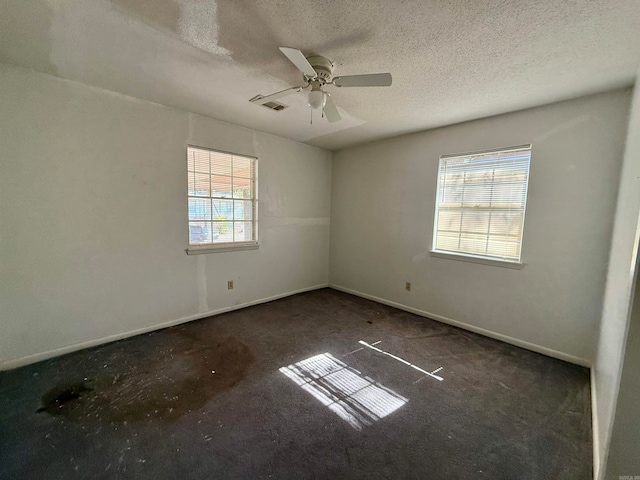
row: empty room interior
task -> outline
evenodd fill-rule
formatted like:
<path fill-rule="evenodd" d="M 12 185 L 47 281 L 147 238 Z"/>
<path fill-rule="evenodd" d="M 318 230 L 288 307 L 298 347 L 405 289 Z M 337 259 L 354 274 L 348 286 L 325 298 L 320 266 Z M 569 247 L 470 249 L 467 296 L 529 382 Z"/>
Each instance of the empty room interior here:
<path fill-rule="evenodd" d="M 0 0 L 0 479 L 79 478 L 343 478 L 640 480 L 640 297 L 636 282 L 640 221 L 640 3 L 636 0 L 587 1 L 245 0 Z"/>

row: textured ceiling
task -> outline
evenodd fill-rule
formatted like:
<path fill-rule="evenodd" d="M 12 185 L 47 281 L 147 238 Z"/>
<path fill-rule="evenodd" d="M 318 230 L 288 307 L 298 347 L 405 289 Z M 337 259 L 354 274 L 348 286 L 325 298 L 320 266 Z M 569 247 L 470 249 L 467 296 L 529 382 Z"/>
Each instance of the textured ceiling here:
<path fill-rule="evenodd" d="M 290 0 L 0 0 L 0 61 L 194 112 L 333 150 L 379 138 L 461 122 L 632 84 L 640 58 L 640 0 L 542 0 L 534 1 L 412 0 Z M 278 113 L 247 102 L 257 94 L 266 95 L 302 82 L 296 68 L 278 51 L 279 46 L 295 47 L 306 53 L 322 54 L 335 62 L 338 75 L 386 72 L 394 74 L 392 87 L 360 88 L 328 87 L 344 118 L 333 124 L 315 117 L 312 125 L 304 92 L 280 100 L 290 108 Z"/>

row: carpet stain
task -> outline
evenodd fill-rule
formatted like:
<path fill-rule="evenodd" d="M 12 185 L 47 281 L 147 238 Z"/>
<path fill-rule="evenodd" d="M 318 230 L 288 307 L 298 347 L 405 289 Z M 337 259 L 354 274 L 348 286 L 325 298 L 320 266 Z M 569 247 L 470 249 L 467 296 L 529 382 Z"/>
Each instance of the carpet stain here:
<path fill-rule="evenodd" d="M 37 414 L 44 411 L 52 415 L 61 415 L 66 413 L 69 409 L 73 408 L 74 403 L 83 395 L 92 390 L 83 382 L 55 387 L 42 396 L 42 407 L 37 410 Z"/>
<path fill-rule="evenodd" d="M 213 397 L 233 387 L 243 379 L 247 370 L 255 359 L 248 347 L 234 337 L 224 337 L 205 333 L 196 336 L 184 330 L 174 330 L 171 341 L 150 351 L 124 351 L 113 355 L 97 375 L 91 375 L 92 380 L 57 386 L 42 396 L 42 406 L 38 411 L 57 416 L 61 415 L 73 421 L 95 421 L 113 423 L 158 422 L 171 423 L 189 413 L 200 409 Z"/>

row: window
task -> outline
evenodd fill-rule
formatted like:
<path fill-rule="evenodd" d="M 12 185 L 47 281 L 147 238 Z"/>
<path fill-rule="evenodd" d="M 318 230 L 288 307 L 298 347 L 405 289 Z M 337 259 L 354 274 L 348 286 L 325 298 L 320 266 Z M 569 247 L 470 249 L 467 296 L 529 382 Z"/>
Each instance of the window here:
<path fill-rule="evenodd" d="M 494 151 L 457 155 L 440 156 L 433 242 L 433 252 L 458 255 L 516 263 L 520 262 L 531 152 L 531 144 Z"/>
<path fill-rule="evenodd" d="M 257 159 L 250 157 L 189 146 L 187 150 L 189 246 L 229 247 L 257 245 L 257 208 L 256 181 Z"/>

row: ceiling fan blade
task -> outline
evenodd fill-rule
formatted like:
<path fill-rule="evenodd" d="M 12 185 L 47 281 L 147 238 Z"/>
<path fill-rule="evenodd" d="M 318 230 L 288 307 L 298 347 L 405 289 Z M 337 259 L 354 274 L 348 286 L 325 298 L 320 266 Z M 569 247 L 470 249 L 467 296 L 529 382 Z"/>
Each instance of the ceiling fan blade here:
<path fill-rule="evenodd" d="M 304 75 L 308 77 L 313 78 L 317 77 L 317 73 L 300 50 L 288 47 L 278 47 L 282 52 Z"/>
<path fill-rule="evenodd" d="M 390 86 L 392 83 L 392 77 L 390 73 L 381 73 L 377 74 L 369 74 L 359 75 L 341 76 L 335 77 L 332 82 L 335 85 L 339 87 L 363 87 L 386 86 Z"/>
<path fill-rule="evenodd" d="M 336 106 L 331 97 L 328 93 L 325 93 L 326 99 L 325 105 L 323 111 L 326 116 L 328 121 L 331 123 L 337 122 L 337 121 L 341 120 L 341 117 Z"/>
<path fill-rule="evenodd" d="M 303 87 L 292 87 L 266 96 L 257 96 L 250 100 L 253 103 L 260 105 L 262 105 L 266 103 L 288 95 L 292 93 L 301 91 Z"/>

